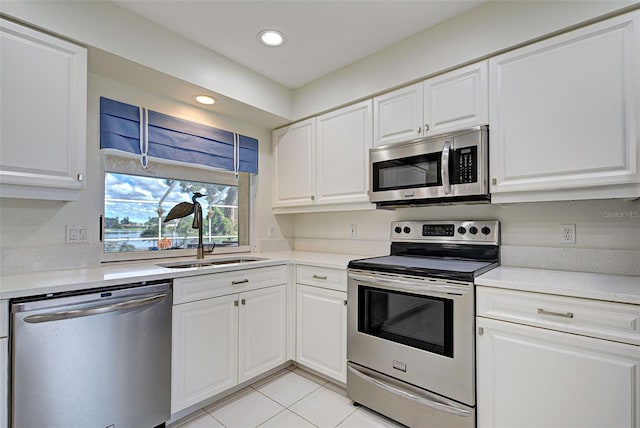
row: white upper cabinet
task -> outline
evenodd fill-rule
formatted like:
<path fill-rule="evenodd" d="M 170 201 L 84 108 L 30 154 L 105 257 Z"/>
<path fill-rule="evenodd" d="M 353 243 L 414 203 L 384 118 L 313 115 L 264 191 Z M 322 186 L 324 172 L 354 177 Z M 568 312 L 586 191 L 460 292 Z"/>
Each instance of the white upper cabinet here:
<path fill-rule="evenodd" d="M 488 61 L 482 61 L 424 81 L 424 128 L 425 136 L 435 135 L 480 125 L 485 125 L 489 122 L 488 101 Z"/>
<path fill-rule="evenodd" d="M 78 200 L 78 191 L 85 187 L 87 59 L 87 52 L 84 48 L 2 19 L 0 23 L 0 190 L 0 197 L 64 200 Z"/>
<path fill-rule="evenodd" d="M 518 49 L 490 59 L 490 160 L 492 201 L 506 202 L 627 197 L 640 197 L 638 134 L 638 109 L 640 73 L 640 46 L 639 11 L 605 21 Z"/>
<path fill-rule="evenodd" d="M 374 118 L 374 129 L 373 134 L 374 146 L 380 146 L 412 140 L 423 136 L 423 83 L 421 82 L 373 98 Z"/>
<path fill-rule="evenodd" d="M 273 131 L 274 185 L 274 194 L 273 207 L 279 207 L 294 206 L 311 204 L 315 197 L 315 159 L 314 155 L 315 145 L 315 119 L 313 118 Z"/>
<path fill-rule="evenodd" d="M 488 123 L 488 90 L 487 61 L 483 61 L 429 79 L 422 82 L 387 93 L 374 98 L 374 146 L 381 146 L 389 144 L 399 143 Z"/>
<path fill-rule="evenodd" d="M 275 213 L 336 210 L 365 209 L 375 207 L 368 200 L 368 151 L 372 144 L 372 101 L 368 100 L 273 131 L 273 146 L 275 175 L 273 205 Z"/>
<path fill-rule="evenodd" d="M 372 145 L 372 101 L 368 100 L 321 116 L 317 117 L 316 140 L 316 204 L 322 204 L 368 202 L 369 179 L 368 174 L 368 153 Z"/>

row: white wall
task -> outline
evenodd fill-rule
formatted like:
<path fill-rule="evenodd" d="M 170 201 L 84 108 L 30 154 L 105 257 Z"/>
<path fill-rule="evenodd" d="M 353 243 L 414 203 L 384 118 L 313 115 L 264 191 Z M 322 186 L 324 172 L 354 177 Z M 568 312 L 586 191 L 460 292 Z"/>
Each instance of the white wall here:
<path fill-rule="evenodd" d="M 271 176 L 270 172 L 271 132 L 267 129 L 239 119 L 213 114 L 205 110 L 175 101 L 99 75 L 90 73 L 88 78 L 86 191 L 81 192 L 79 200 L 74 202 L 62 202 L 4 198 L 0 200 L 0 263 L 4 272 L 25 268 L 35 270 L 92 265 L 99 262 L 101 249 L 99 241 L 99 218 L 103 208 L 103 175 L 99 145 L 99 97 L 103 96 L 136 105 L 141 105 L 163 113 L 253 137 L 259 139 L 259 168 L 257 196 L 255 209 L 256 245 L 263 239 L 267 239 L 267 224 L 281 224 L 283 230 L 293 233 L 292 217 L 275 218 L 271 213 Z M 65 224 L 88 225 L 91 243 L 87 245 L 65 245 Z M 278 229 L 276 238 L 283 238 Z"/>
<path fill-rule="evenodd" d="M 17 1 L 8 0 L 0 2 L 0 11 L 14 18 L 76 41 L 81 44 L 97 48 L 225 96 L 285 118 L 291 117 L 291 90 L 159 25 L 110 2 L 102 1 Z"/>
<path fill-rule="evenodd" d="M 296 120 L 377 94 L 486 57 L 511 47 L 624 8 L 639 3 L 631 1 L 489 1 L 463 14 L 448 20 L 293 91 L 293 118 Z"/>
<path fill-rule="evenodd" d="M 410 208 L 333 213 L 295 214 L 295 249 L 300 250 L 316 250 L 374 255 L 384 254 L 389 251 L 390 222 L 398 220 L 464 220 L 493 219 L 501 221 L 503 264 L 513 265 L 640 275 L 640 201 L 610 200 L 507 204 L 499 205 L 465 205 Z M 559 244 L 560 225 L 565 223 L 576 224 L 576 245 Z M 356 240 L 349 239 L 349 224 L 356 224 L 358 235 Z"/>

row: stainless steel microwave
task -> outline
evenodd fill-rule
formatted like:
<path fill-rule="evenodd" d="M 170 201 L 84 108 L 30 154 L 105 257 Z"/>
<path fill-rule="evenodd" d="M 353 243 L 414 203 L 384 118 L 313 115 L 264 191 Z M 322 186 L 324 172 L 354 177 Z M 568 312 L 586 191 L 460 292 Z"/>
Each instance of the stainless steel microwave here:
<path fill-rule="evenodd" d="M 442 204 L 467 203 L 485 203 L 490 202 L 488 178 L 488 126 L 484 125 L 477 127 L 407 143 L 379 147 L 370 149 L 370 201 L 376 204 L 378 208 L 390 208 Z"/>

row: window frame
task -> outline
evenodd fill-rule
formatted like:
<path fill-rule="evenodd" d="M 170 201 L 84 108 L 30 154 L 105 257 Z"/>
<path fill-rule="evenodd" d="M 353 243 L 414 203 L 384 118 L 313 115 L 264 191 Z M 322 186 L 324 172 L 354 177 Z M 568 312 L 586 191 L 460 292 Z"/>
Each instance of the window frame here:
<path fill-rule="evenodd" d="M 105 252 L 104 234 L 105 228 L 105 189 L 104 185 L 107 173 L 117 173 L 151 177 L 156 178 L 164 178 L 231 185 L 239 186 L 238 192 L 248 192 L 247 204 L 243 204 L 243 198 L 238 198 L 239 219 L 243 210 L 246 224 L 247 244 L 234 247 L 216 247 L 212 254 L 205 254 L 205 256 L 251 252 L 254 240 L 254 212 L 256 193 L 256 175 L 247 173 L 238 173 L 239 178 L 237 181 L 233 172 L 213 169 L 208 167 L 188 166 L 175 162 L 158 162 L 150 160 L 146 169 L 141 167 L 140 156 L 128 156 L 119 152 L 115 154 L 105 150 L 101 155 L 101 174 L 102 180 L 101 187 L 100 244 L 101 262 L 111 262 L 161 259 L 181 257 L 195 257 L 197 252 L 194 248 L 154 251 L 114 252 Z M 239 242 L 241 242 L 239 226 Z"/>

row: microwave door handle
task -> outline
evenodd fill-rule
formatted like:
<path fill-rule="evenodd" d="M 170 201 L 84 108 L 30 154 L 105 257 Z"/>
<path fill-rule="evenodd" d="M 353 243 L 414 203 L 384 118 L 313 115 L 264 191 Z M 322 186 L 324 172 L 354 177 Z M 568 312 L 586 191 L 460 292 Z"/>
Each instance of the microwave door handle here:
<path fill-rule="evenodd" d="M 449 164 L 450 152 L 453 144 L 449 141 L 445 141 L 442 153 L 441 162 L 441 174 L 444 194 L 446 195 L 450 194 L 451 190 L 450 173 L 449 168 Z"/>
<path fill-rule="evenodd" d="M 392 394 L 412 401 L 420 405 L 429 407 L 441 411 L 468 418 L 472 414 L 467 410 L 448 403 L 447 404 L 416 395 L 393 386 L 365 374 L 349 366 L 348 369 L 351 373 L 366 382 L 376 386 Z"/>

